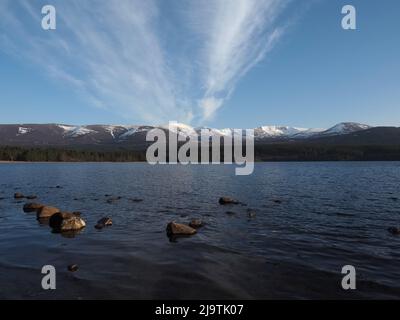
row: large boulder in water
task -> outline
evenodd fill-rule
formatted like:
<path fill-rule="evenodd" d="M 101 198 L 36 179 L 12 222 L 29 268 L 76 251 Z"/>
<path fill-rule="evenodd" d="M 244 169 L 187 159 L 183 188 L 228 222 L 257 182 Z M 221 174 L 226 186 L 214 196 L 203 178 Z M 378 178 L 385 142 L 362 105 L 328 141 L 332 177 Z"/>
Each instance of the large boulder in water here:
<path fill-rule="evenodd" d="M 69 231 L 76 231 L 81 229 L 85 227 L 86 225 L 85 221 L 80 217 L 80 213 L 76 212 L 72 213 L 68 212 L 58 212 L 51 216 L 49 223 L 50 227 L 54 229 L 56 231 L 62 232 Z"/>
<path fill-rule="evenodd" d="M 26 203 L 23 208 L 24 212 L 28 213 L 31 212 L 36 212 L 40 210 L 40 209 L 45 206 L 43 204 L 35 203 Z"/>
<path fill-rule="evenodd" d="M 42 206 L 37 212 L 37 218 L 40 219 L 47 219 L 49 218 L 60 211 L 58 208 L 49 206 Z"/>
<path fill-rule="evenodd" d="M 232 199 L 234 198 L 228 197 L 221 197 L 219 200 L 219 204 L 223 205 L 232 204 L 239 204 L 239 201 Z"/>
<path fill-rule="evenodd" d="M 176 222 L 170 222 L 167 226 L 166 230 L 168 236 L 175 236 L 192 235 L 196 233 L 197 232 L 196 229 L 184 224 L 174 223 Z"/>

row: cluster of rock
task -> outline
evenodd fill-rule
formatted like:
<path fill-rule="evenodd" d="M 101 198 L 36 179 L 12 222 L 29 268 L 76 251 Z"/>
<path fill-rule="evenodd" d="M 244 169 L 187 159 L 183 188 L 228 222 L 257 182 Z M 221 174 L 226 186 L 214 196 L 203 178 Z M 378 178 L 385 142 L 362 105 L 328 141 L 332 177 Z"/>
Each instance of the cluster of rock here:
<path fill-rule="evenodd" d="M 36 213 L 37 220 L 48 223 L 55 233 L 66 233 L 66 234 L 78 232 L 82 229 L 86 227 L 86 222 L 82 218 L 80 212 L 68 212 L 62 211 L 58 208 L 34 202 L 29 202 L 24 204 L 23 211 L 27 213 Z M 112 225 L 112 221 L 110 217 L 105 217 L 100 219 L 95 226 L 96 229 L 100 229 Z M 38 196 L 25 196 L 20 193 L 14 193 L 14 199 L 36 199 Z M 78 271 L 78 265 L 72 264 L 67 267 L 68 271 L 73 272 Z"/>
<path fill-rule="evenodd" d="M 86 225 L 85 221 L 81 218 L 81 216 L 80 212 L 57 212 L 50 217 L 49 222 L 50 227 L 55 231 L 60 232 L 75 231 L 80 230 L 86 226 Z"/>
<path fill-rule="evenodd" d="M 54 231 L 59 232 L 77 231 L 82 229 L 86 226 L 86 222 L 82 218 L 80 212 L 65 212 L 55 207 L 45 205 L 38 203 L 26 203 L 23 208 L 24 212 L 28 213 L 35 212 L 38 220 L 41 221 L 48 221 L 49 225 Z M 105 217 L 100 219 L 95 226 L 96 229 L 101 229 L 107 226 L 112 226 L 112 221 L 110 217 Z"/>
<path fill-rule="evenodd" d="M 38 203 L 26 203 L 23 208 L 24 212 L 36 212 L 36 216 L 38 220 L 43 221 L 48 221 L 51 228 L 55 231 L 60 232 L 75 231 L 83 229 L 86 225 L 85 221 L 81 217 L 81 212 L 64 212 L 59 209 L 55 207 L 45 205 Z"/>
<path fill-rule="evenodd" d="M 56 232 L 63 232 L 78 231 L 82 229 L 86 226 L 86 223 L 82 217 L 80 212 L 69 212 L 63 211 L 56 207 L 45 205 L 40 203 L 32 202 L 27 202 L 23 207 L 23 211 L 27 213 L 36 213 L 37 220 L 44 223 L 48 223 L 51 228 Z M 97 222 L 95 226 L 96 229 L 102 229 L 105 227 L 112 225 L 112 220 L 108 217 L 104 217 Z M 15 193 L 14 196 L 15 199 L 36 199 L 38 196 L 25 196 L 21 193 Z M 108 199 L 114 201 L 121 199 L 120 197 Z"/>
<path fill-rule="evenodd" d="M 179 223 L 172 221 L 167 224 L 166 230 L 168 237 L 172 238 L 182 236 L 190 236 L 196 234 L 198 229 L 205 225 L 200 219 L 193 219 L 187 224 Z M 218 200 L 220 205 L 237 205 L 242 203 L 229 197 L 222 197 Z M 251 216 L 254 216 L 252 212 Z"/>
<path fill-rule="evenodd" d="M 194 219 L 187 225 L 188 224 L 177 223 L 173 221 L 169 223 L 168 224 L 166 229 L 167 235 L 170 239 L 171 238 L 182 236 L 190 236 L 196 234 L 198 229 L 203 226 L 203 222 L 199 219 Z"/>

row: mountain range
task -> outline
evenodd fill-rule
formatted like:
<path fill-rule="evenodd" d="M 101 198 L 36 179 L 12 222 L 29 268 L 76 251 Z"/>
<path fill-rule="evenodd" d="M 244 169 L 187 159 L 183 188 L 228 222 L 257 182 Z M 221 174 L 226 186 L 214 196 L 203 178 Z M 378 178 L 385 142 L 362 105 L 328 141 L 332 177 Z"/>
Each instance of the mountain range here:
<path fill-rule="evenodd" d="M 200 133 L 201 129 L 206 129 L 206 127 L 199 127 L 195 128 L 181 123 L 177 123 L 169 128 L 168 125 L 154 126 L 128 125 L 90 125 L 80 126 L 60 124 L 8 124 L 0 125 L 0 145 L 60 145 L 125 143 L 133 140 L 140 142 L 148 131 L 155 128 L 169 129 L 181 135 L 188 136 Z M 308 139 L 317 137 L 341 135 L 370 129 L 371 127 L 367 125 L 356 123 L 340 123 L 328 129 L 313 129 L 282 126 L 262 126 L 254 129 L 255 140 L 276 140 L 299 139 Z M 231 128 L 221 129 L 207 128 L 211 131 L 211 135 L 224 136 L 231 133 Z"/>
<path fill-rule="evenodd" d="M 158 126 L 132 125 L 88 125 L 80 126 L 61 124 L 0 124 L 0 146 L 43 147 L 92 147 L 98 149 L 112 150 L 117 149 L 140 149 L 149 144 L 146 140 L 146 135 L 149 130 L 156 128 L 160 128 L 166 131 L 170 130 L 180 135 L 189 136 L 198 134 L 204 127 L 194 127 L 176 122 L 173 126 L 164 125 Z M 374 127 L 363 124 L 351 122 L 343 122 L 326 129 L 303 128 L 284 126 L 261 126 L 254 129 L 254 136 L 256 144 L 286 143 L 303 143 L 335 144 L 346 145 L 350 144 L 361 145 L 400 145 L 400 128 L 392 127 Z M 218 136 L 222 137 L 231 133 L 231 128 L 220 129 L 208 128 L 212 136 Z"/>
<path fill-rule="evenodd" d="M 89 125 L 81 126 L 62 124 L 10 124 L 0 125 L 0 160 L 5 161 L 114 161 L 122 162 L 131 161 L 146 161 L 146 149 L 152 142 L 146 142 L 146 135 L 151 129 L 160 128 L 167 134 L 169 130 L 184 137 L 191 136 L 197 136 L 204 127 L 195 128 L 184 124 L 176 123 L 171 127 L 163 125 L 159 126 L 131 125 Z M 394 127 L 373 126 L 351 122 L 345 122 L 326 129 L 303 128 L 284 126 L 262 126 L 254 129 L 255 147 L 255 161 L 338 161 L 342 160 L 351 161 L 400 161 L 400 128 Z M 229 128 L 222 129 L 206 128 L 214 136 L 221 137 L 232 134 Z"/>

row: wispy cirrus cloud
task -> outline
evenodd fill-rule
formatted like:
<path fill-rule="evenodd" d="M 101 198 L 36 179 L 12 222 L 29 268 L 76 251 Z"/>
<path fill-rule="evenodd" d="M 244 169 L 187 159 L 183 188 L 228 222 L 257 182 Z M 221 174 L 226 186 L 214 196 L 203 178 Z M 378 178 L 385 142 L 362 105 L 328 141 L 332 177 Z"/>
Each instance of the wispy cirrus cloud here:
<path fill-rule="evenodd" d="M 0 49 L 40 65 L 49 75 L 72 85 L 92 103 L 100 107 L 110 109 L 130 120 L 158 123 L 174 119 L 184 122 L 202 122 L 210 119 L 231 95 L 240 79 L 267 54 L 282 34 L 282 28 L 275 23 L 289 1 L 283 0 L 227 0 L 168 2 L 168 9 L 164 1 L 152 0 L 64 1 L 52 1 L 57 8 L 57 31 L 44 31 L 40 29 L 41 9 L 44 1 L 2 0 L 0 18 Z"/>

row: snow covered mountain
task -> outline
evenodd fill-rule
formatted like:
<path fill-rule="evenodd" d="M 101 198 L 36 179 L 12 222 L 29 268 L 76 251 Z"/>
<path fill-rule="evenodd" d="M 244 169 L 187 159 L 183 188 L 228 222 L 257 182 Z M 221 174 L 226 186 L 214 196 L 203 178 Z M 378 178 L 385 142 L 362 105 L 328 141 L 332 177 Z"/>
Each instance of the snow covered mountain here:
<path fill-rule="evenodd" d="M 338 135 L 347 134 L 372 128 L 371 126 L 363 124 L 351 122 L 344 122 L 336 125 L 332 127 L 327 129 L 317 128 L 304 128 L 281 126 L 263 126 L 255 129 L 255 135 L 256 139 L 275 138 L 302 139 L 324 136 Z"/>
<path fill-rule="evenodd" d="M 343 122 L 345 123 L 340 123 L 325 131 L 321 132 L 322 135 L 334 135 L 347 134 L 372 128 L 371 126 L 363 124 L 351 122 Z"/>
<path fill-rule="evenodd" d="M 283 126 L 262 126 L 255 129 L 255 136 L 257 139 L 274 138 L 292 138 L 296 137 L 299 138 L 306 138 L 325 131 L 324 129 L 317 129 L 303 128 Z"/>
<path fill-rule="evenodd" d="M 177 134 L 185 137 L 198 135 L 203 129 L 208 129 L 211 135 L 222 137 L 231 134 L 232 129 L 228 128 L 223 129 L 219 129 L 203 127 L 192 127 L 188 125 L 180 123 L 175 123 L 170 129 L 168 125 L 152 126 L 130 125 L 93 125 L 79 126 L 60 124 L 20 124 L 0 125 L 0 145 L 49 146 L 87 145 L 142 145 L 146 143 L 146 133 L 153 128 L 159 128 L 167 131 L 168 129 Z M 257 141 L 279 141 L 302 140 L 331 136 L 339 136 L 370 129 L 370 126 L 363 124 L 348 122 L 344 122 L 327 129 L 303 128 L 284 126 L 261 126 L 254 129 L 254 136 Z"/>

